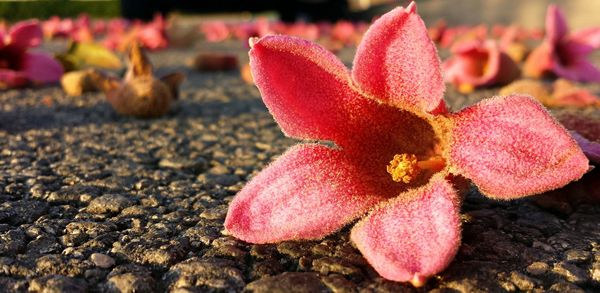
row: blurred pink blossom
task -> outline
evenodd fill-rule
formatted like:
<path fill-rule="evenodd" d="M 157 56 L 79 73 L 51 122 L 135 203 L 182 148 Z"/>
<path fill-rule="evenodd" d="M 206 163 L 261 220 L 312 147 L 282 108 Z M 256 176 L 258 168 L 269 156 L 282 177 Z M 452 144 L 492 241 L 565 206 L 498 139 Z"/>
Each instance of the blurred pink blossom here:
<path fill-rule="evenodd" d="M 541 45 L 536 48 L 529 56 L 526 61 L 523 68 L 525 75 L 532 77 L 538 78 L 551 73 L 563 78 L 575 81 L 588 82 L 600 82 L 600 70 L 587 58 L 591 53 L 600 48 L 600 26 L 580 30 L 570 33 L 566 21 L 562 12 L 557 5 L 552 4 L 548 8 L 546 16 L 546 35 Z"/>
<path fill-rule="evenodd" d="M 63 69 L 61 65 L 49 55 L 39 52 L 31 52 L 27 49 L 35 47 L 41 44 L 43 37 L 43 33 L 40 25 L 37 20 L 30 20 L 16 23 L 7 31 L 0 31 L 0 89 L 19 87 L 25 86 L 31 83 L 36 84 L 44 84 L 57 82 L 63 73 Z"/>

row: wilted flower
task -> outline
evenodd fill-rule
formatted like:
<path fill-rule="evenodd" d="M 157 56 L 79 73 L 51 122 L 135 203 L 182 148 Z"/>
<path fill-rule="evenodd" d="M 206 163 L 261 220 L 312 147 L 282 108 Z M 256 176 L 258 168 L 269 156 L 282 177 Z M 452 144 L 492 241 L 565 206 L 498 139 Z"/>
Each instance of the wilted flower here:
<path fill-rule="evenodd" d="M 526 96 L 495 97 L 455 113 L 448 113 L 443 97 L 444 86 L 438 57 L 422 20 L 416 13 L 416 5 L 412 3 L 406 8 L 397 8 L 375 21 L 359 45 L 351 72 L 332 54 L 316 44 L 293 37 L 271 36 L 251 40 L 250 60 L 253 76 L 265 103 L 284 133 L 295 138 L 333 142 L 335 146 L 328 144 L 302 143 L 291 148 L 249 182 L 232 201 L 224 225 L 233 236 L 252 243 L 270 243 L 288 240 L 318 239 L 330 234 L 357 218 L 364 217 L 352 230 L 350 238 L 378 273 L 390 280 L 411 282 L 416 286 L 424 285 L 426 278 L 443 270 L 453 258 L 460 244 L 460 198 L 452 182 L 463 176 L 470 179 L 488 196 L 500 199 L 513 199 L 560 187 L 581 177 L 588 169 L 588 162 L 576 143 L 539 103 Z"/>
<path fill-rule="evenodd" d="M 105 92 L 108 101 L 119 114 L 144 118 L 158 117 L 167 113 L 170 109 L 172 104 L 178 97 L 178 87 L 185 77 L 180 73 L 175 73 L 169 74 L 158 79 L 154 77 L 152 66 L 147 57 L 137 43 L 133 43 L 128 55 L 129 61 L 129 68 L 123 81 L 120 82 L 111 78 L 106 78 L 97 85 Z"/>

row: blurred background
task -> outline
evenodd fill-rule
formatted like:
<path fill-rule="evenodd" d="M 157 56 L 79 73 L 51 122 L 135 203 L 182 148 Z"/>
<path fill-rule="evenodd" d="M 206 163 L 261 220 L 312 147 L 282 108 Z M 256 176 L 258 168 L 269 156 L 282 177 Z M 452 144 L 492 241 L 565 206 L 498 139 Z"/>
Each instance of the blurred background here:
<path fill-rule="evenodd" d="M 216 16 L 238 18 L 246 18 L 251 14 L 264 14 L 287 21 L 303 20 L 310 21 L 347 19 L 368 21 L 395 6 L 405 5 L 410 1 L 378 0 L 246 0 L 220 0 L 216 1 L 200 0 L 44 0 L 38 1 L 24 0 L 0 1 L 0 18 L 10 21 L 32 18 L 45 19 L 55 15 L 62 17 L 74 17 L 81 13 L 86 13 L 93 17 L 102 18 L 122 17 L 150 20 L 156 12 L 167 13 L 175 12 L 184 15 Z M 600 24 L 600 0 L 563 0 L 559 1 L 537 0 L 417 0 L 421 15 L 428 24 L 444 17 L 449 25 L 465 24 L 503 24 L 516 23 L 529 28 L 542 26 L 546 7 L 551 3 L 558 3 L 563 9 L 573 29 Z"/>

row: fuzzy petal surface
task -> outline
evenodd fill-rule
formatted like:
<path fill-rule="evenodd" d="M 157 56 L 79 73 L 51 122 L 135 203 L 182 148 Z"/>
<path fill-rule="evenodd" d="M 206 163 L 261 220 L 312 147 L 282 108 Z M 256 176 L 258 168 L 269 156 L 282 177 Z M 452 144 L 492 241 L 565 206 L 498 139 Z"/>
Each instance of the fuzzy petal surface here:
<path fill-rule="evenodd" d="M 403 109 L 416 109 L 432 113 L 446 112 L 446 108 L 443 99 L 443 93 L 445 89 L 442 77 L 439 58 L 435 47 L 429 36 L 423 21 L 416 12 L 416 6 L 414 2 L 405 8 L 399 7 L 387 13 L 375 21 L 366 33 L 357 49 L 354 61 L 353 77 L 360 89 L 375 98 Z"/>
<path fill-rule="evenodd" d="M 293 37 L 283 36 L 269 36 L 254 41 L 250 53 L 252 75 L 266 105 L 286 135 L 302 139 L 313 139 L 334 141 L 338 145 L 346 149 L 353 149 L 360 153 L 378 153 L 381 170 L 385 173 L 385 166 L 395 153 L 399 153 L 404 150 L 419 154 L 432 147 L 433 141 L 433 132 L 428 123 L 408 112 L 364 97 L 352 87 L 348 70 L 332 53 L 314 43 Z"/>
<path fill-rule="evenodd" d="M 34 20 L 30 20 L 28 21 L 23 21 L 15 24 L 10 30 L 8 34 L 9 39 L 8 43 L 19 48 L 23 50 L 30 47 L 35 47 L 42 43 L 43 37 L 43 33 L 40 25 L 38 21 Z"/>
<path fill-rule="evenodd" d="M 412 190 L 386 202 L 375 209 L 352 229 L 351 238 L 363 255 L 378 273 L 386 279 L 402 282 L 410 281 L 414 286 L 422 286 L 427 278 L 441 271 L 448 266 L 459 248 L 460 242 L 460 224 L 458 198 L 457 194 L 452 185 L 440 175 L 433 177 L 428 184 L 420 188 Z"/>
<path fill-rule="evenodd" d="M 494 97 L 460 111 L 452 116 L 452 141 L 448 155 L 449 163 L 461 174 L 470 179 L 488 196 L 501 199 L 511 199 L 543 192 L 561 187 L 572 181 L 580 178 L 588 169 L 588 161 L 575 141 L 568 133 L 539 103 L 529 96 L 512 95 L 507 97 Z"/>
<path fill-rule="evenodd" d="M 316 239 L 321 238 L 339 229 L 345 224 L 359 216 L 372 206 L 387 198 L 396 195 L 398 191 L 389 187 L 390 177 L 376 177 L 364 171 L 359 163 L 355 162 L 353 156 L 348 156 L 345 152 L 314 144 L 305 144 L 292 147 L 278 159 L 252 179 L 236 196 L 230 205 L 225 222 L 226 229 L 235 237 L 251 243 L 272 243 L 286 240 L 303 239 Z"/>
<path fill-rule="evenodd" d="M 51 83 L 59 81 L 63 73 L 63 69 L 61 64 L 50 56 L 46 54 L 42 53 L 37 53 L 29 52 L 24 56 L 23 65 L 23 70 L 27 77 L 31 80 L 37 83 Z"/>

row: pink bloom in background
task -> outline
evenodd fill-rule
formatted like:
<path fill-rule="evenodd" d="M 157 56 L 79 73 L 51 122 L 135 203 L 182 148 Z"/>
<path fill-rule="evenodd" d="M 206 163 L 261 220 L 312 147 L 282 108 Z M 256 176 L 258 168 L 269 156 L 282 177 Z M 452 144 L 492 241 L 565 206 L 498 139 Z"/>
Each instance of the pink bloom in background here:
<path fill-rule="evenodd" d="M 121 18 L 117 18 L 109 20 L 108 20 L 106 24 L 106 33 L 109 34 L 124 33 L 128 28 L 130 24 L 128 20 Z"/>
<path fill-rule="evenodd" d="M 61 20 L 61 18 L 57 16 L 53 16 L 48 19 L 42 22 L 42 27 L 45 38 L 51 39 L 55 37 L 64 37 L 69 36 L 74 27 L 74 23 L 72 19 L 67 19 Z"/>
<path fill-rule="evenodd" d="M 72 31 L 70 32 L 70 36 L 71 40 L 78 42 L 94 42 L 94 35 L 91 26 L 91 21 L 88 14 L 82 14 L 75 20 L 75 24 Z"/>
<path fill-rule="evenodd" d="M 444 79 L 448 82 L 453 84 L 462 92 L 468 93 L 473 91 L 475 87 L 505 84 L 510 82 L 519 77 L 520 71 L 518 66 L 511 57 L 502 51 L 499 45 L 496 41 L 490 40 L 485 41 L 473 40 L 475 41 L 463 42 L 454 45 L 451 51 L 453 55 L 443 63 Z"/>
<path fill-rule="evenodd" d="M 114 50 L 119 48 L 120 44 L 124 42 L 125 37 L 127 36 L 127 32 L 130 26 L 130 23 L 124 19 L 114 19 L 108 21 L 105 39 L 102 42 L 105 47 Z"/>
<path fill-rule="evenodd" d="M 151 22 L 145 23 L 138 21 L 129 24 L 123 20 L 108 23 L 107 34 L 103 42 L 104 46 L 112 50 L 126 51 L 135 41 L 148 50 L 158 50 L 167 48 L 169 44 L 166 33 L 166 23 L 162 15 L 157 14 Z"/>
<path fill-rule="evenodd" d="M 261 37 L 273 33 L 270 22 L 265 17 L 260 17 L 255 20 L 250 22 L 246 22 L 240 23 L 233 25 L 232 30 L 233 35 L 239 40 L 245 41 L 252 37 Z"/>
<path fill-rule="evenodd" d="M 346 21 L 339 21 L 332 27 L 331 34 L 331 38 L 344 44 L 344 45 L 348 45 L 356 43 L 355 41 L 356 35 L 356 29 L 353 23 Z"/>
<path fill-rule="evenodd" d="M 514 41 L 520 42 L 525 41 L 530 39 L 535 40 L 541 40 L 544 34 L 542 29 L 527 29 L 523 27 L 516 25 L 512 25 L 508 26 L 502 25 L 497 24 L 492 27 L 492 35 L 496 38 L 500 39 L 505 38 L 505 34 L 511 34 Z"/>
<path fill-rule="evenodd" d="M 27 85 L 28 83 L 41 84 L 56 82 L 59 80 L 63 72 L 62 66 L 50 56 L 46 54 L 38 52 L 28 52 L 29 48 L 35 47 L 42 43 L 43 35 L 42 30 L 38 21 L 32 20 L 17 23 L 10 28 L 8 32 L 0 32 L 0 89 L 19 87 Z"/>
<path fill-rule="evenodd" d="M 209 42 L 220 42 L 224 41 L 230 37 L 230 31 L 227 25 L 224 21 L 220 20 L 216 20 L 214 21 L 209 21 L 201 23 L 200 28 L 201 32 L 204 34 L 205 39 Z"/>
<path fill-rule="evenodd" d="M 441 35 L 439 39 L 439 45 L 443 48 L 448 48 L 456 44 L 463 42 L 469 42 L 475 40 L 484 40 L 487 38 L 488 30 L 486 26 L 482 25 L 476 26 L 465 26 L 447 27 L 442 30 Z"/>
<path fill-rule="evenodd" d="M 283 34 L 288 35 L 300 37 L 309 40 L 314 41 L 318 39 L 320 35 L 319 27 L 316 24 L 303 22 L 299 21 L 294 23 L 288 24 L 281 22 L 276 22 L 273 26 L 273 31 L 279 34 Z"/>
<path fill-rule="evenodd" d="M 588 161 L 575 141 L 548 113 L 539 103 L 527 96 L 496 97 L 454 113 L 448 113 L 443 97 L 444 87 L 438 56 L 422 20 L 416 13 L 416 5 L 412 3 L 406 8 L 397 8 L 375 21 L 359 45 L 351 72 L 330 52 L 311 42 L 288 36 L 269 36 L 251 40 L 250 61 L 253 76 L 266 105 L 286 135 L 303 140 L 332 142 L 336 145 L 304 142 L 292 147 L 250 181 L 232 201 L 225 222 L 226 229 L 235 237 L 253 243 L 271 243 L 288 240 L 320 239 L 338 230 L 355 219 L 362 218 L 352 230 L 350 238 L 381 277 L 396 281 L 409 281 L 416 286 L 424 285 L 426 278 L 440 272 L 451 262 L 460 244 L 460 197 L 453 183 L 462 176 L 472 180 L 486 196 L 501 199 L 513 199 L 557 188 L 581 177 L 588 169 Z"/>
<path fill-rule="evenodd" d="M 144 47 L 150 50 L 156 50 L 163 49 L 167 48 L 169 44 L 166 33 L 166 23 L 163 16 L 160 14 L 156 14 L 151 22 L 145 24 L 141 24 L 137 33 L 137 41 Z"/>
<path fill-rule="evenodd" d="M 49 19 L 42 22 L 42 29 L 45 37 L 49 39 L 56 37 L 67 37 L 78 42 L 89 42 L 93 41 L 96 34 L 104 33 L 104 21 L 91 21 L 88 14 L 81 14 L 76 19 L 68 18 L 62 19 L 57 16 L 50 17 Z"/>
<path fill-rule="evenodd" d="M 571 80 L 585 82 L 600 82 L 600 69 L 596 68 L 591 61 L 587 59 L 588 55 L 600 47 L 600 27 L 596 27 L 579 30 L 570 34 L 565 18 L 559 7 L 551 4 L 548 8 L 546 18 L 546 36 L 542 44 L 533 51 L 527 59 L 523 69 L 526 75 L 537 78 L 550 73 Z"/>

